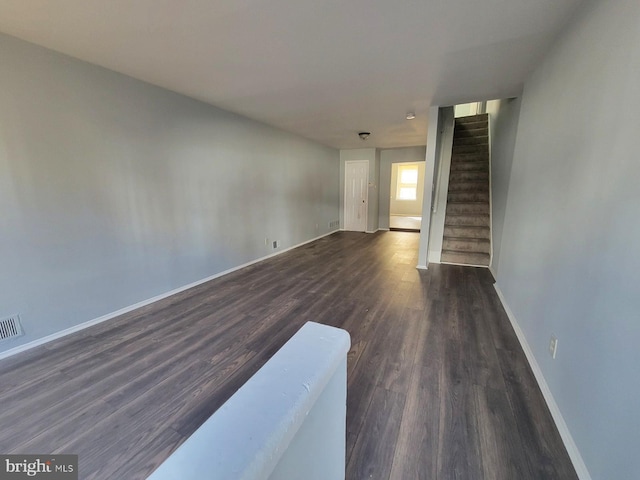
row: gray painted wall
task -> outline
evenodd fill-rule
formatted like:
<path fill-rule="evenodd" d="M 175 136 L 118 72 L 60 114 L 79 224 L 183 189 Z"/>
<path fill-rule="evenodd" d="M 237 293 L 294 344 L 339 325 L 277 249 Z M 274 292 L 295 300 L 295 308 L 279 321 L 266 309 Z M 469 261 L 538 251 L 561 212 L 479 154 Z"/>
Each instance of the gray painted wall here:
<path fill-rule="evenodd" d="M 640 417 L 637 410 L 640 403 L 640 249 L 640 165 L 637 140 L 640 115 L 640 1 L 624 0 L 612 2 L 588 1 L 525 85 L 505 214 L 497 281 L 532 349 L 593 479 L 637 480 L 640 470 Z M 559 337 L 557 358 L 553 361 L 547 351 L 550 334 Z"/>
<path fill-rule="evenodd" d="M 491 217 L 492 223 L 492 246 L 493 250 L 491 268 L 495 276 L 499 267 L 502 238 L 512 164 L 513 160 L 521 101 L 520 97 L 511 99 L 497 100 L 487 102 L 487 112 L 489 116 L 491 140 L 491 159 L 492 213 Z"/>
<path fill-rule="evenodd" d="M 274 252 L 265 243 L 265 237 L 280 242 L 281 250 L 328 232 L 328 223 L 339 218 L 339 152 L 267 126 L 113 72 L 1 35 L 0 40 L 0 311 L 0 318 L 20 312 L 27 336 L 0 344 L 0 351 L 52 334 Z"/>
<path fill-rule="evenodd" d="M 389 229 L 390 202 L 391 190 L 392 164 L 396 163 L 419 162 L 425 162 L 426 146 L 417 146 L 404 148 L 382 149 L 380 152 L 380 176 L 379 199 L 379 229 Z M 420 201 L 422 202 L 423 189 L 420 193 Z M 420 212 L 422 208 L 422 203 L 420 203 Z M 424 189 L 423 182 L 421 182 L 422 188 Z M 422 181 L 424 181 L 424 170 L 423 175 Z"/>

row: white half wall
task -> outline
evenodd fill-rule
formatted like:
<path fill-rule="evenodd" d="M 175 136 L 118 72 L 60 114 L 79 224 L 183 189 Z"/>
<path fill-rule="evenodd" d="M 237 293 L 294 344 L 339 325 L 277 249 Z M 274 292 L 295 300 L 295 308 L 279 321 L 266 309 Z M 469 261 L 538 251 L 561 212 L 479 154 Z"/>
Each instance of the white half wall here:
<path fill-rule="evenodd" d="M 640 119 L 640 4 L 637 0 L 587 1 L 525 84 L 508 191 L 496 281 L 521 329 L 587 468 L 577 465 L 582 478 L 628 480 L 639 478 L 640 458 L 637 451 L 640 444 L 640 378 L 637 371 L 640 364 L 640 220 L 640 165 L 637 142 Z M 559 338 L 556 360 L 547 353 L 551 334 Z"/>
<path fill-rule="evenodd" d="M 197 101 L 5 35 L 0 35 L 0 228 L 0 318 L 20 313 L 27 335 L 0 343 L 0 352 L 26 344 L 327 233 L 339 214 L 339 155 L 338 151 Z M 273 239 L 279 242 L 278 250 L 271 247 Z"/>

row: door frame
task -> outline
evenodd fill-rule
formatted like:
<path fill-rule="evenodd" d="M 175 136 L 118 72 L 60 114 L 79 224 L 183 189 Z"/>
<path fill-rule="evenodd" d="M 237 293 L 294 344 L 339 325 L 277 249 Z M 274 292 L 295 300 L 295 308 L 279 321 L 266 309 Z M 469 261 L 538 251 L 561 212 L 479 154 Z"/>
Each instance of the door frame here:
<path fill-rule="evenodd" d="M 369 159 L 363 159 L 361 160 L 346 160 L 345 163 L 344 190 L 344 209 L 343 214 L 345 223 L 344 224 L 344 230 L 351 231 L 359 231 L 366 232 L 368 225 L 368 200 L 369 178 Z M 351 225 L 347 225 L 347 201 L 348 197 L 347 193 L 349 188 L 348 169 L 349 164 L 354 164 L 356 163 L 362 163 L 366 164 L 366 172 L 367 172 L 365 193 L 364 206 L 365 213 L 364 222 L 364 228 L 361 230 L 356 230 L 350 229 Z"/>

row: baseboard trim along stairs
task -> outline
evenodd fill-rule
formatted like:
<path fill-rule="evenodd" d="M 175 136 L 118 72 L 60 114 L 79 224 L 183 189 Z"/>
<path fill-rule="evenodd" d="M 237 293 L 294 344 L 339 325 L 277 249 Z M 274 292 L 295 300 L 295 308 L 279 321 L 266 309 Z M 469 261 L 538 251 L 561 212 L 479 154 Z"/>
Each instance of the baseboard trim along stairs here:
<path fill-rule="evenodd" d="M 441 262 L 488 267 L 491 256 L 490 182 L 488 130 L 488 114 L 456 118 L 455 123 L 444 230 L 442 247 Z"/>

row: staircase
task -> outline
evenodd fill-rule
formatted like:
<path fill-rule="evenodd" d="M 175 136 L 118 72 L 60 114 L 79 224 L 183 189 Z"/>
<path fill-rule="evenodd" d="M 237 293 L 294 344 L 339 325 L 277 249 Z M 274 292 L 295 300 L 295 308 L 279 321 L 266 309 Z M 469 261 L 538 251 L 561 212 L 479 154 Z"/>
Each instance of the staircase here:
<path fill-rule="evenodd" d="M 441 259 L 442 263 L 450 263 L 480 266 L 489 266 L 491 246 L 490 217 L 488 122 L 488 114 L 456 118 L 455 123 L 451 164 Z"/>

